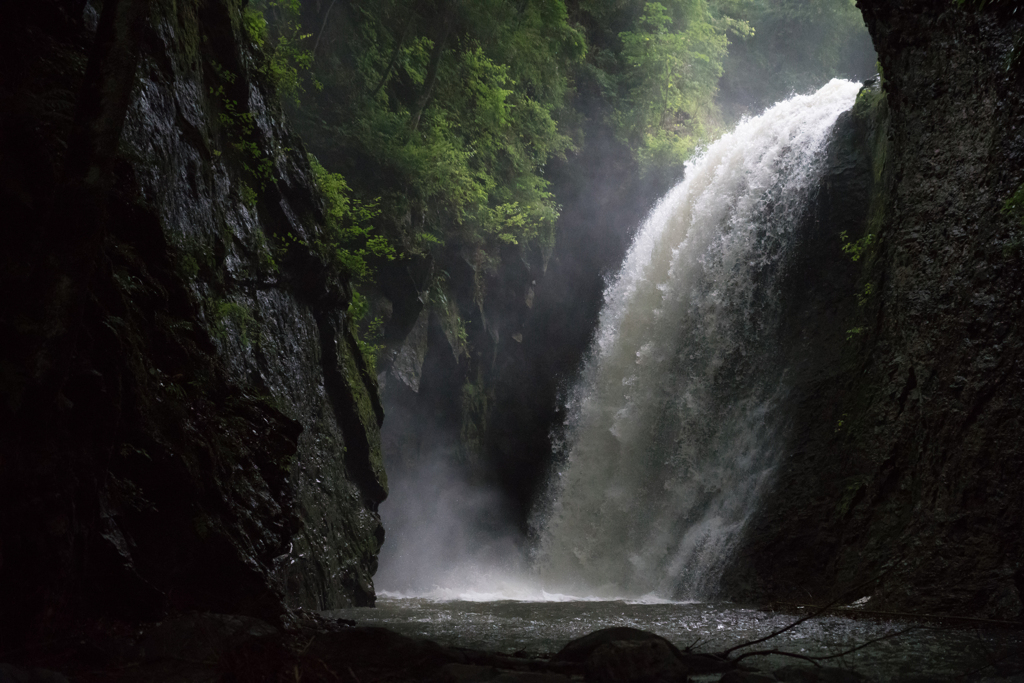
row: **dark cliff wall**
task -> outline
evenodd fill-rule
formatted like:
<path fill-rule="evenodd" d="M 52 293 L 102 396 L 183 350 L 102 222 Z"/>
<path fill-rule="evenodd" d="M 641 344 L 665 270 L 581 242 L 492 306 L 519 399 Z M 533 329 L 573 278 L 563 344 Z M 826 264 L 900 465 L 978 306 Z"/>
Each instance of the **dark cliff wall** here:
<path fill-rule="evenodd" d="M 958 9 L 952 3 L 860 1 L 884 71 L 889 113 L 876 189 L 882 196 L 882 213 L 873 215 L 864 229 L 876 240 L 867 250 L 856 291 L 866 298 L 847 324 L 854 332 L 848 349 L 836 353 L 847 366 L 806 398 L 815 404 L 797 416 L 796 442 L 777 474 L 777 484 L 724 583 L 731 594 L 806 601 L 853 589 L 880 609 L 962 613 L 1006 619 L 1021 618 L 1024 589 L 1024 449 L 1021 445 L 1023 376 L 1021 219 L 1003 207 L 1024 179 L 1020 140 L 1024 114 L 1024 72 L 1018 54 L 1024 26 L 997 2 L 981 12 Z"/>
<path fill-rule="evenodd" d="M 103 130 L 90 73 L 113 0 L 101 8 L 78 0 L 50 0 L 11 7 L 3 26 L 3 84 L 0 88 L 0 189 L 5 216 L 0 319 L 4 339 L 0 441 L 0 602 L 5 642 L 87 610 L 150 618 L 168 609 L 202 609 L 272 615 L 287 603 L 317 607 L 373 603 L 372 576 L 383 534 L 376 508 L 388 490 L 379 451 L 380 408 L 374 379 L 368 374 L 345 319 L 349 284 L 296 239 L 310 242 L 321 230 L 323 211 L 301 143 L 290 133 L 240 22 L 241 4 L 230 0 L 141 3 L 140 31 L 134 48 L 116 31 L 113 44 L 131 57 L 119 146 L 97 144 L 85 157 L 95 172 L 75 176 L 73 154 L 81 131 Z"/>

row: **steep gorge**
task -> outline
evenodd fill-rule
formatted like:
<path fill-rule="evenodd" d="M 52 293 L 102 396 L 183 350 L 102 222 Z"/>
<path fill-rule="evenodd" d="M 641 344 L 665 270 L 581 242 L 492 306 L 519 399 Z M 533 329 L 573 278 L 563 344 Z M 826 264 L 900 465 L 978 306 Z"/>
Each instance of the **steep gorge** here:
<path fill-rule="evenodd" d="M 3 29 L 2 156 L 5 248 L 3 258 L 4 410 L 0 464 L 0 603 L 4 647 L 86 613 L 111 613 L 130 618 L 154 618 L 169 610 L 199 609 L 277 617 L 286 604 L 316 608 L 374 602 L 372 578 L 383 534 L 376 508 L 388 491 L 379 447 L 380 406 L 374 379 L 366 369 L 344 314 L 351 293 L 347 281 L 306 246 L 321 234 L 324 210 L 300 141 L 286 127 L 275 95 L 242 33 L 238 2 L 152 2 L 134 48 L 115 30 L 113 42 L 138 57 L 118 147 L 98 150 L 111 160 L 83 205 L 96 226 L 96 246 L 61 259 L 62 234 L 74 245 L 85 219 L 65 224 L 69 181 L 68 131 L 99 125 L 79 94 L 109 17 L 119 4 L 56 0 L 10 7 Z M 40 281 L 71 282 L 82 304 L 61 309 L 33 284 Z M 55 358 L 53 372 L 42 361 Z"/>
<path fill-rule="evenodd" d="M 78 95 L 95 41 L 100 5 L 78 0 L 46 0 L 13 7 L 4 25 L 0 186 L 5 207 L 3 264 L 4 412 L 0 434 L 0 599 L 3 647 L 79 615 L 111 612 L 134 620 L 190 608 L 276 617 L 285 604 L 318 607 L 373 603 L 373 574 L 383 535 L 377 508 L 388 492 L 380 447 L 381 402 L 346 318 L 350 284 L 306 246 L 321 233 L 325 217 L 301 142 L 289 129 L 238 21 L 238 2 L 152 0 L 120 143 L 98 202 L 86 204 L 100 227 L 84 276 L 75 257 L 52 258 L 62 231 L 48 228 L 67 182 L 63 156 L 73 122 L 84 116 Z M 795 440 L 723 581 L 724 596 L 747 600 L 815 601 L 855 587 L 878 608 L 1020 619 L 1024 590 L 1024 503 L 1018 490 L 1022 475 L 1021 236 L 1020 218 L 1002 207 L 1023 181 L 1021 23 L 999 3 L 978 13 L 943 3 L 860 1 L 883 66 L 886 98 L 843 118 L 832 146 L 834 175 L 820 195 L 815 217 L 831 229 L 808 241 L 800 268 L 787 283 L 792 354 L 803 361 L 791 400 Z M 625 250 L 625 233 L 645 209 L 645 187 L 625 207 L 572 202 L 575 169 L 555 185 L 568 207 L 554 257 L 510 246 L 498 267 L 455 252 L 444 265 L 422 260 L 385 265 L 376 301 L 392 310 L 384 378 L 394 449 L 411 457 L 434 448 L 485 456 L 470 467 L 477 479 L 504 482 L 523 521 L 544 468 L 560 378 L 578 361 L 596 318 L 600 281 Z M 61 312 L 33 282 L 83 276 L 83 299 L 71 313 Z M 442 265 L 461 330 L 423 304 Z M 34 373 L 53 328 L 71 332 L 58 337 L 59 392 Z M 874 236 L 856 265 L 840 250 L 840 226 L 852 240 Z M 582 267 L 570 254 L 597 235 L 614 238 Z M 607 197 L 622 198 L 631 168 L 613 168 Z M 589 149 L 578 164 L 593 170 L 615 155 Z M 573 332 L 547 348 L 546 334 L 561 327 Z"/>

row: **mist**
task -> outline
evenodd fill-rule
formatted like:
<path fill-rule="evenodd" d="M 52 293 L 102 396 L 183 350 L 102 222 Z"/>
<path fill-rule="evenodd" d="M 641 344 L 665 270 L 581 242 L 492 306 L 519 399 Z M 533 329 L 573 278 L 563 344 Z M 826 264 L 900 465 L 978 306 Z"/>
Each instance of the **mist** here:
<path fill-rule="evenodd" d="M 522 536 L 511 518 L 507 499 L 501 491 L 484 483 L 472 481 L 463 468 L 453 463 L 454 453 L 434 451 L 409 467 L 394 470 L 389 499 L 380 507 L 387 538 L 380 555 L 380 569 L 375 579 L 378 593 L 421 597 L 475 599 L 493 599 L 499 595 L 515 595 L 529 593 L 526 576 L 529 572 L 529 563 Z"/>
<path fill-rule="evenodd" d="M 446 266 L 450 291 L 457 292 L 472 350 L 488 349 L 484 358 L 454 358 L 432 317 L 431 338 L 422 367 L 423 382 L 411 393 L 389 378 L 382 392 L 386 417 L 382 432 L 391 493 L 380 509 L 386 532 L 375 583 L 379 593 L 443 597 L 529 594 L 537 584 L 532 565 L 537 529 L 530 529 L 550 487 L 559 436 L 568 412 L 565 403 L 593 340 L 607 284 L 618 272 L 639 226 L 661 197 L 684 177 L 684 158 L 669 164 L 644 165 L 629 142 L 615 132 L 606 87 L 586 68 L 574 75 L 582 143 L 573 153 L 549 163 L 544 174 L 561 208 L 554 247 L 548 258 L 503 256 L 496 279 L 485 273 L 485 298 L 478 302 L 461 254 Z M 714 103 L 717 113 L 710 117 L 716 136 L 794 94 L 811 94 L 836 77 L 862 82 L 876 75 L 876 54 L 859 11 L 851 2 L 839 0 L 818 3 L 762 2 L 748 19 L 756 31 L 747 36 L 731 35 Z M 465 443 L 466 409 L 461 394 L 464 381 L 486 389 L 488 404 L 478 439 Z M 521 282 L 530 284 L 528 306 L 505 301 Z M 467 373 L 473 367 L 486 368 L 486 381 Z"/>

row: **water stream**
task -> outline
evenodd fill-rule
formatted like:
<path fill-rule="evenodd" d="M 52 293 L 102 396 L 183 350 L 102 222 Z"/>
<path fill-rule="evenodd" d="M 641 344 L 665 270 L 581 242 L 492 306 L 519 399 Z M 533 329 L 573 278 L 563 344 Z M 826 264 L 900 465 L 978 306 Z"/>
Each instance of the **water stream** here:
<path fill-rule="evenodd" d="M 688 162 L 685 178 L 656 205 L 638 232 L 618 274 L 609 282 L 591 351 L 570 398 L 562 452 L 556 454 L 548 492 L 532 519 L 538 542 L 528 550 L 489 520 L 499 517 L 496 498 L 460 478 L 441 453 L 417 463 L 412 475 L 393 482 L 393 496 L 380 508 L 388 533 L 376 582 L 379 589 L 429 597 L 480 595 L 518 599 L 545 599 L 546 594 L 611 599 L 705 600 L 714 597 L 722 568 L 769 480 L 785 433 L 774 405 L 785 390 L 785 365 L 776 343 L 781 305 L 780 284 L 794 251 L 794 236 L 820 174 L 822 153 L 837 117 L 853 105 L 860 85 L 835 79 L 814 94 L 793 97 L 742 123 Z"/>
<path fill-rule="evenodd" d="M 572 397 L 567 432 L 568 452 L 553 484 L 551 506 L 539 513 L 539 569 L 545 581 L 576 594 L 684 599 L 705 599 L 715 594 L 718 576 L 746 520 L 755 510 L 778 454 L 782 422 L 771 408 L 785 388 L 785 368 L 775 344 L 781 308 L 778 286 L 793 253 L 793 235 L 808 205 L 808 196 L 820 174 L 822 151 L 837 117 L 852 106 L 860 85 L 836 79 L 812 95 L 794 97 L 741 124 L 688 164 L 685 179 L 662 199 L 639 232 L 616 279 L 608 286 L 591 357 Z"/>
<path fill-rule="evenodd" d="M 380 625 L 413 637 L 425 637 L 447 645 L 501 652 L 555 653 L 570 640 L 604 627 L 627 626 L 657 633 L 682 648 L 696 644 L 696 651 L 713 652 L 772 633 L 799 618 L 799 613 L 776 613 L 729 604 L 581 600 L 549 595 L 546 601 L 512 600 L 443 600 L 384 594 L 376 607 L 330 611 L 329 616 L 353 619 L 363 625 Z M 842 655 L 822 662 L 825 666 L 852 670 L 872 681 L 913 681 L 917 683 L 951 681 L 1024 682 L 1024 634 L 1014 630 L 897 622 L 877 618 L 817 617 L 754 649 L 776 649 L 801 655 L 825 656 Z M 808 663 L 794 658 L 774 655 L 749 658 L 743 662 L 765 671 Z M 690 681 L 718 681 L 722 674 L 690 677 Z M 876 639 L 881 639 L 848 655 L 843 653 Z"/>
<path fill-rule="evenodd" d="M 793 238 L 820 174 L 822 153 L 837 117 L 853 105 L 860 85 L 836 79 L 811 96 L 796 96 L 741 124 L 689 162 L 685 179 L 660 201 L 641 228 L 618 275 L 609 284 L 590 356 L 570 399 L 563 449 L 554 468 L 548 497 L 533 516 L 538 543 L 528 552 L 481 521 L 494 507 L 490 497 L 453 477 L 441 466 L 422 462 L 393 515 L 377 581 L 382 597 L 376 609 L 341 610 L 332 614 L 462 646 L 507 651 L 552 652 L 573 638 L 605 626 L 628 625 L 659 633 L 682 647 L 700 639 L 708 651 L 767 633 L 794 618 L 712 602 L 721 572 L 748 518 L 755 513 L 785 438 L 784 421 L 772 410 L 786 389 L 786 367 L 776 341 L 781 307 L 779 285 L 793 254 Z M 966 674 L 1002 648 L 1019 645 L 1019 634 L 921 629 L 841 659 L 839 663 L 888 681 L 896 671 L 945 677 Z M 831 654 L 901 627 L 879 620 L 831 617 L 813 620 L 772 644 L 795 652 Z M 388 501 L 381 510 L 389 526 Z"/>

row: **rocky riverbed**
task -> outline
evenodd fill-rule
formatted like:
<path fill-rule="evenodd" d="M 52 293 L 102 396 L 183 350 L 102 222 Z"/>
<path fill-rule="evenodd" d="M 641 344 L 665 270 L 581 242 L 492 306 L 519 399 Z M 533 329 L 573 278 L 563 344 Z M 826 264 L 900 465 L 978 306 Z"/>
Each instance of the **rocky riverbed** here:
<path fill-rule="evenodd" d="M 681 648 L 661 636 L 642 630 L 620 626 L 597 630 L 567 643 L 556 652 L 500 652 L 446 645 L 383 628 L 298 610 L 284 615 L 277 626 L 252 617 L 206 613 L 188 614 L 145 625 L 98 621 L 29 650 L 7 653 L 0 667 L 0 683 L 242 683 L 294 681 L 358 683 L 416 681 L 439 683 L 569 683 L 644 683 L 692 681 L 731 683 L 758 683 L 774 681 L 793 683 L 855 683 L 874 680 L 941 681 L 953 678 L 904 672 L 868 677 L 838 660 L 815 660 L 792 649 L 786 657 L 749 656 L 752 652 L 774 649 L 770 642 L 729 649 L 701 647 L 699 643 Z M 959 676 L 955 680 L 1008 682 L 1024 680 L 1024 652 L 1006 648 L 985 667 Z"/>

